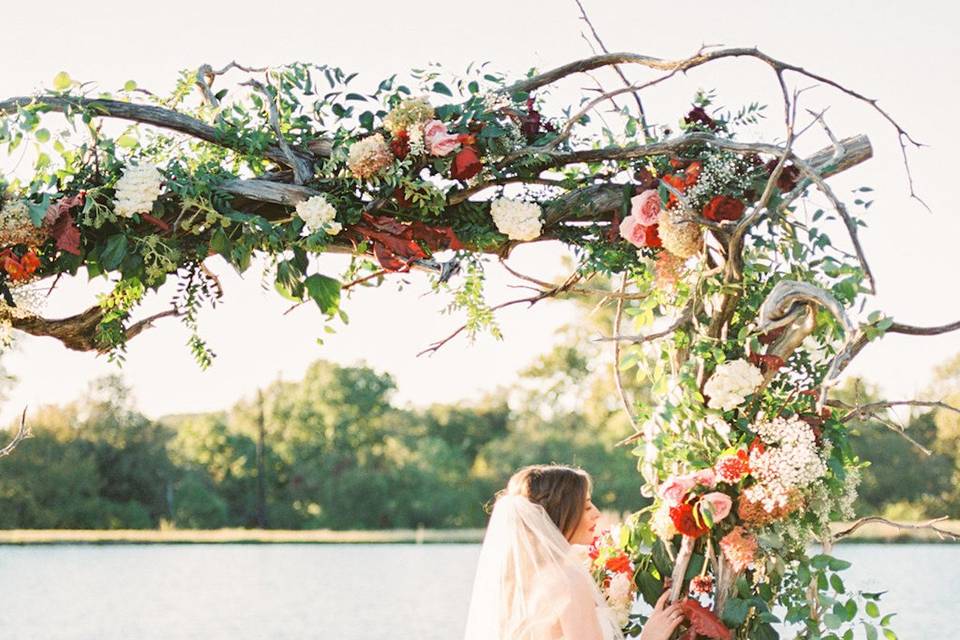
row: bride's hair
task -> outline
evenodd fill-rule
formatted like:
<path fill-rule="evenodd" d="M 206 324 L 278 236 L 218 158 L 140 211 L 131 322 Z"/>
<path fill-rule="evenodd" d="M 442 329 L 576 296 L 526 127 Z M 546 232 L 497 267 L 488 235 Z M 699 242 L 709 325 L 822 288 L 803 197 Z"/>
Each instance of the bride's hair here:
<path fill-rule="evenodd" d="M 518 470 L 510 479 L 506 488 L 500 495 L 520 495 L 537 504 L 541 505 L 554 523 L 567 539 L 572 536 L 584 513 L 586 502 L 591 492 L 592 482 L 588 473 L 584 470 L 564 465 L 531 465 Z"/>

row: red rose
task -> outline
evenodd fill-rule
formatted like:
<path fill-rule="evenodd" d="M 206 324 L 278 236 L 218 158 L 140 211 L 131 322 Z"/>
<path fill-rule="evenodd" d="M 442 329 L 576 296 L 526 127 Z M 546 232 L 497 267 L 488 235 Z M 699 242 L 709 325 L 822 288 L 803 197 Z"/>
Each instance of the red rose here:
<path fill-rule="evenodd" d="M 407 156 L 410 150 L 409 141 L 409 135 L 405 129 L 396 132 L 391 140 L 390 145 L 391 150 L 396 157 L 401 160 Z"/>
<path fill-rule="evenodd" d="M 464 146 L 455 154 L 451 168 L 451 176 L 455 179 L 464 181 L 478 174 L 482 168 L 482 164 L 475 148 L 471 146 Z"/>
<path fill-rule="evenodd" d="M 702 166 L 699 161 L 694 161 L 685 169 L 684 176 L 684 186 L 687 187 L 693 186 L 697 181 L 701 172 Z"/>
<path fill-rule="evenodd" d="M 776 182 L 776 187 L 783 192 L 787 192 L 791 191 L 795 188 L 801 177 L 801 173 L 798 167 L 789 163 L 785 163 Z M 778 159 L 772 159 L 764 165 L 768 175 L 772 174 L 779 161 Z"/>
<path fill-rule="evenodd" d="M 684 118 L 684 122 L 689 125 L 697 123 L 714 131 L 718 130 L 719 126 L 714 119 L 709 116 L 703 108 L 699 106 L 695 106 Z"/>
<path fill-rule="evenodd" d="M 708 528 L 702 520 L 696 517 L 693 506 L 688 502 L 684 502 L 670 508 L 669 515 L 677 531 L 686 536 L 693 538 L 697 538 L 707 532 Z"/>
<path fill-rule="evenodd" d="M 709 220 L 717 222 L 724 220 L 736 221 L 743 215 L 745 208 L 745 204 L 739 200 L 725 195 L 717 195 L 703 208 L 703 216 Z"/>
<path fill-rule="evenodd" d="M 629 573 L 632 569 L 629 557 L 625 554 L 621 554 L 621 555 L 608 559 L 605 564 L 606 569 L 616 573 Z"/>

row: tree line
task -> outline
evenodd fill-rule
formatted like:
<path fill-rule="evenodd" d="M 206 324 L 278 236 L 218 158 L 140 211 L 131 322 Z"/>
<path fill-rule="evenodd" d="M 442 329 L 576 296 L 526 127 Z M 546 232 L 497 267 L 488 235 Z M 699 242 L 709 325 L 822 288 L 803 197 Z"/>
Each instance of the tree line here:
<path fill-rule="evenodd" d="M 441 528 L 484 526 L 486 504 L 516 468 L 529 463 L 551 461 L 582 465 L 595 477 L 594 499 L 602 509 L 626 512 L 644 504 L 634 455 L 614 444 L 631 431 L 611 389 L 608 366 L 591 366 L 591 354 L 576 346 L 559 346 L 523 373 L 508 395 L 496 394 L 469 404 L 437 404 L 423 408 L 401 408 L 394 403 L 395 380 L 366 366 L 342 366 L 321 360 L 312 365 L 301 380 L 277 382 L 226 411 L 148 419 L 134 407 L 130 391 L 117 376 L 95 381 L 86 397 L 67 404 L 45 407 L 29 415 L 34 435 L 0 463 L 0 528 L 207 528 L 232 527 L 365 529 L 418 527 Z M 950 412 L 935 411 L 913 414 L 905 426 L 871 419 L 855 423 L 855 452 L 873 463 L 863 473 L 858 512 L 911 518 L 960 513 L 960 420 Z M 851 404 L 876 399 L 876 390 L 856 379 L 836 393 Z M 941 398 L 957 390 L 960 357 L 939 372 Z M 915 444 L 894 431 L 903 426 Z"/>

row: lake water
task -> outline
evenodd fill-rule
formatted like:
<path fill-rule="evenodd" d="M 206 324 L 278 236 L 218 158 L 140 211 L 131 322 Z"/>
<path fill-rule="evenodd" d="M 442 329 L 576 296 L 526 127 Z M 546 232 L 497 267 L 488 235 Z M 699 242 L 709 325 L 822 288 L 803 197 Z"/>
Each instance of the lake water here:
<path fill-rule="evenodd" d="M 138 545 L 0 547 L 0 638 L 7 640 L 253 640 L 278 639 L 383 640 L 456 640 L 460 638 L 479 549 L 478 545 L 282 545 Z M 851 545 L 838 547 L 836 555 L 855 562 L 845 574 L 848 588 L 885 591 L 883 611 L 898 611 L 894 628 L 904 640 L 953 636 L 960 617 L 960 545 Z"/>

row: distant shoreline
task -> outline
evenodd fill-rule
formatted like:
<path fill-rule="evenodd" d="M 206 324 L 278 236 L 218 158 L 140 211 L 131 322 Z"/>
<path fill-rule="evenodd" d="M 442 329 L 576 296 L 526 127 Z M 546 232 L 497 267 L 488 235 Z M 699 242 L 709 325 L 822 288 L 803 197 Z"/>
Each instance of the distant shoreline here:
<path fill-rule="evenodd" d="M 483 537 L 484 529 L 456 529 L 452 530 L 416 529 L 370 531 L 290 530 L 220 529 L 216 530 L 0 530 L 0 545 L 111 544 L 407 544 L 480 543 Z M 878 523 L 867 523 L 841 543 L 891 543 L 942 542 L 936 534 L 927 530 L 897 530 Z M 943 528 L 960 533 L 960 519 L 939 523 Z M 836 523 L 835 530 L 846 528 L 847 523 Z"/>

